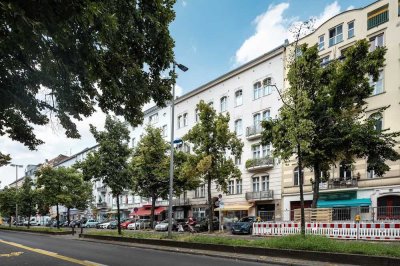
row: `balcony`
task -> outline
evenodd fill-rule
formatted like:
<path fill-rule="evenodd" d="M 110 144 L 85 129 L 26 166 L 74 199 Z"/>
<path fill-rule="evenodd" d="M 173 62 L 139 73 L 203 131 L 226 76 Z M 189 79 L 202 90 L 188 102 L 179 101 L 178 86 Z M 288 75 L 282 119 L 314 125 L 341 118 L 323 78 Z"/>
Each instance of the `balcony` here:
<path fill-rule="evenodd" d="M 184 199 L 176 198 L 178 199 L 173 199 L 173 206 L 186 206 L 190 205 L 190 203 L 188 198 Z"/>
<path fill-rule="evenodd" d="M 255 139 L 261 137 L 262 130 L 262 126 L 260 125 L 256 126 L 251 126 L 246 128 L 246 138 L 249 140 Z"/>
<path fill-rule="evenodd" d="M 251 201 L 266 200 L 273 200 L 273 190 L 269 190 L 265 191 L 251 192 L 246 192 L 246 193 L 245 197 L 247 201 Z"/>
<path fill-rule="evenodd" d="M 97 205 L 96 205 L 98 209 L 102 209 L 107 208 L 107 202 L 99 202 L 101 203 L 97 203 Z"/>
<path fill-rule="evenodd" d="M 97 187 L 97 191 L 101 193 L 106 193 L 107 192 L 107 188 L 104 186 L 100 186 L 102 187 Z"/>
<path fill-rule="evenodd" d="M 274 165 L 274 158 L 272 157 L 265 157 L 263 158 L 247 159 L 245 166 L 248 171 L 255 171 L 268 169 L 273 167 Z"/>
<path fill-rule="evenodd" d="M 326 190 L 346 189 L 351 189 L 358 188 L 358 180 L 355 178 L 350 178 L 346 179 L 342 178 L 331 178 L 326 182 L 320 183 L 320 189 L 321 191 Z"/>

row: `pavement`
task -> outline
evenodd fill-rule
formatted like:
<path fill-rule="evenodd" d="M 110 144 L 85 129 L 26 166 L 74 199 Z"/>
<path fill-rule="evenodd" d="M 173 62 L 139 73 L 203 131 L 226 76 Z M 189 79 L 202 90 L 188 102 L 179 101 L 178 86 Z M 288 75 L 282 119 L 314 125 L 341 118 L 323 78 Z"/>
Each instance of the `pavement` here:
<path fill-rule="evenodd" d="M 16 232 L 0 231 L 0 265 L 38 265 L 42 266 L 51 265 L 86 265 L 90 266 L 99 265 L 165 265 L 182 266 L 213 265 L 226 266 L 247 265 L 251 266 L 268 265 L 339 265 L 337 264 L 298 260 L 291 258 L 257 257 L 248 255 L 196 250 L 172 248 L 138 244 L 114 242 L 110 241 L 87 240 L 79 239 L 75 236 L 52 236 L 21 232 Z"/>

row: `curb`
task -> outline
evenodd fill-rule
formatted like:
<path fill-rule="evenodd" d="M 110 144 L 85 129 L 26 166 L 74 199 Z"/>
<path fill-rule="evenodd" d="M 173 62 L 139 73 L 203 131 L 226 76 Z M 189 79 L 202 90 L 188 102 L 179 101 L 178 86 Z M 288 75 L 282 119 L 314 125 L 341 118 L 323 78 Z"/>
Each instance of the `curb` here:
<path fill-rule="evenodd" d="M 144 239 L 140 239 L 120 237 L 80 234 L 79 238 L 131 243 L 145 244 L 149 245 L 198 250 L 223 252 L 235 254 L 253 255 L 267 257 L 293 258 L 296 259 L 314 261 L 360 265 L 369 265 L 373 266 L 380 265 L 385 265 L 389 266 L 400 265 L 400 258 L 396 258 L 364 255 L 355 254 L 335 253 L 301 250 L 278 249 L 237 246 L 231 246 L 215 244 L 211 244 L 191 243 L 178 241 L 168 240 Z"/>
<path fill-rule="evenodd" d="M 40 231 L 25 229 L 17 229 L 17 230 L 13 228 L 0 228 L 0 231 L 11 231 L 15 232 L 30 233 L 44 234 L 49 235 L 70 235 L 73 233 L 70 231 L 57 232 L 45 231 Z"/>

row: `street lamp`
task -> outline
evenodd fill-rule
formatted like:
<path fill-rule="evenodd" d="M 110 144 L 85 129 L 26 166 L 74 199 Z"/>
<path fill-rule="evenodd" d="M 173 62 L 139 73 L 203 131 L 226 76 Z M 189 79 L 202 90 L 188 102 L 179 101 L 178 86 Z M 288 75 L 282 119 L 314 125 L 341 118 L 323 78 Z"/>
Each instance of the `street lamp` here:
<path fill-rule="evenodd" d="M 10 164 L 11 167 L 15 167 L 16 171 L 16 193 L 18 190 L 18 168 L 22 168 L 24 166 L 22 165 L 14 164 Z M 16 207 L 15 212 L 16 222 L 16 226 L 18 226 L 18 203 L 17 203 L 18 201 L 16 200 Z"/>
<path fill-rule="evenodd" d="M 175 86 L 176 82 L 174 80 L 173 88 L 171 106 L 171 137 L 170 146 L 171 144 L 170 151 L 171 151 L 170 158 L 170 169 L 169 190 L 169 198 L 168 219 L 168 238 L 172 238 L 172 206 L 173 188 L 173 184 L 174 168 L 173 170 L 174 162 L 174 112 L 175 90 Z M 185 66 L 174 61 L 173 64 L 173 77 L 175 77 L 175 72 L 176 66 L 185 73 L 188 69 L 189 68 Z"/>

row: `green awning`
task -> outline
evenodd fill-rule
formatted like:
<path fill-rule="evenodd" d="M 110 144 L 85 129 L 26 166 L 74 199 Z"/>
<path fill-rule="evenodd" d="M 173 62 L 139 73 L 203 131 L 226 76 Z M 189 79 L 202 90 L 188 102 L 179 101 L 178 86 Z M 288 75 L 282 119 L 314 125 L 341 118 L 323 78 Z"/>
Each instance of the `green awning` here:
<path fill-rule="evenodd" d="M 371 199 L 369 198 L 362 198 L 360 199 L 340 200 L 319 200 L 316 207 L 321 208 L 341 207 L 351 207 L 366 206 L 370 206 L 371 204 Z"/>

